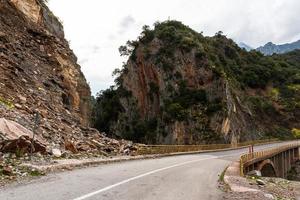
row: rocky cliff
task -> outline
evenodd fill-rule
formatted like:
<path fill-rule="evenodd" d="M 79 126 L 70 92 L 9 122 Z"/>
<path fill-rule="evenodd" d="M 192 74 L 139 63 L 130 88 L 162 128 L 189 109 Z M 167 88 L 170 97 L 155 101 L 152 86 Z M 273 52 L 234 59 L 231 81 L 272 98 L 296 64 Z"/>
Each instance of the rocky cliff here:
<path fill-rule="evenodd" d="M 120 47 L 121 55 L 126 55 L 130 57 L 121 70 L 116 70 L 116 86 L 105 91 L 98 95 L 95 112 L 95 126 L 123 137 L 148 143 L 189 144 L 247 141 L 267 137 L 289 137 L 291 128 L 299 128 L 299 64 L 293 61 L 299 57 L 299 52 L 285 57 L 266 57 L 257 52 L 247 52 L 236 45 L 233 41 L 218 33 L 213 37 L 205 37 L 177 21 L 168 21 L 155 24 L 154 31 L 145 26 L 141 35 L 137 41 L 131 41 L 125 46 Z"/>
<path fill-rule="evenodd" d="M 77 59 L 64 37 L 63 27 L 59 21 L 47 7 L 43 0 L 0 0 L 0 117 L 5 119 L 3 125 L 11 124 L 7 120 L 14 121 L 30 130 L 34 128 L 34 113 L 38 112 L 41 117 L 40 125 L 37 131 L 37 135 L 45 141 L 47 146 L 71 150 L 74 154 L 77 150 L 87 151 L 91 149 L 97 149 L 99 143 L 102 148 L 109 148 L 108 143 L 118 143 L 118 141 L 113 141 L 98 132 L 98 131 L 88 128 L 90 111 L 90 89 L 77 63 Z M 4 148 L 2 141 L 10 138 L 7 133 L 0 133 L 0 150 Z M 2 127 L 2 130 L 9 130 L 10 127 Z M 93 144 L 90 139 L 94 139 Z"/>

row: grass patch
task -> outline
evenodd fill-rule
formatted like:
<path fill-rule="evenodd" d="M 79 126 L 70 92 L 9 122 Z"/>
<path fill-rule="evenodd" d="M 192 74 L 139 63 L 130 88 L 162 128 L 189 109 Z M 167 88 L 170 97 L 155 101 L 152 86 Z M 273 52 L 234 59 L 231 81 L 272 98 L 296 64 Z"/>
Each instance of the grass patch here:
<path fill-rule="evenodd" d="M 14 108 L 14 104 L 11 102 L 1 97 L 0 98 L 0 104 L 1 104 L 8 107 L 10 109 Z"/>
<path fill-rule="evenodd" d="M 222 172 L 219 176 L 218 183 L 219 181 L 219 186 L 218 188 L 224 192 L 227 192 L 231 190 L 229 185 L 225 182 L 224 177 L 226 172 L 228 168 L 228 165 Z"/>
<path fill-rule="evenodd" d="M 224 181 L 224 177 L 227 169 L 229 168 L 227 166 L 219 176 L 219 180 L 217 181 L 224 183 L 226 183 Z"/>
<path fill-rule="evenodd" d="M 31 176 L 36 177 L 43 176 L 46 174 L 42 172 L 37 170 L 31 170 L 29 174 Z"/>

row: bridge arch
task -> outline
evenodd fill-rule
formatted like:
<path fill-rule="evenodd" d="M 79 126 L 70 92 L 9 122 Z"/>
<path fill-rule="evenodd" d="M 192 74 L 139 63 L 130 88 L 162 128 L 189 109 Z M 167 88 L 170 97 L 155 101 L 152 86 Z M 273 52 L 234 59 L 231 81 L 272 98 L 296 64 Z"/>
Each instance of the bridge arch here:
<path fill-rule="evenodd" d="M 260 171 L 261 171 L 262 176 L 267 177 L 278 177 L 279 174 L 275 167 L 274 162 L 273 164 L 272 160 L 268 159 L 263 161 L 259 164 L 257 169 Z"/>

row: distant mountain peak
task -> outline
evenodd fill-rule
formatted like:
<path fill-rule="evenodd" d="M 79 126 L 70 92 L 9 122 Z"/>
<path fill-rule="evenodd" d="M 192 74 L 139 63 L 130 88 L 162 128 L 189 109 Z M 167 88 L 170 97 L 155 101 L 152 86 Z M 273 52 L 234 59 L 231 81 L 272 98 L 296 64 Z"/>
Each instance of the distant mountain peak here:
<path fill-rule="evenodd" d="M 256 50 L 259 51 L 265 55 L 271 55 L 275 53 L 277 54 L 281 54 L 286 53 L 292 51 L 296 49 L 300 49 L 300 40 L 290 43 L 283 44 L 279 45 L 273 44 L 275 43 L 269 42 L 267 43 L 263 46 L 258 47 Z"/>
<path fill-rule="evenodd" d="M 266 46 L 271 46 L 276 45 L 274 43 L 270 42 L 269 42 L 264 45 Z"/>

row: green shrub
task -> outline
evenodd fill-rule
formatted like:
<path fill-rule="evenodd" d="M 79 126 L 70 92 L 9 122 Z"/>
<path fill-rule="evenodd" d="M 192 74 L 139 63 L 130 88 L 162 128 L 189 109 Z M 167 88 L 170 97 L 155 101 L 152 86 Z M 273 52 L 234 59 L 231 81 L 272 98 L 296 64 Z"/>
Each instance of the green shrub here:
<path fill-rule="evenodd" d="M 186 82 L 184 81 L 180 83 L 179 93 L 173 97 L 173 101 L 180 103 L 184 108 L 189 108 L 190 106 L 203 103 L 203 104 L 207 103 L 206 91 L 201 89 L 190 89 L 186 86 Z"/>
<path fill-rule="evenodd" d="M 5 106 L 6 106 L 11 109 L 12 108 L 14 108 L 14 104 L 11 102 L 1 97 L 0 98 L 0 104 L 4 105 Z"/>
<path fill-rule="evenodd" d="M 254 109 L 257 113 L 274 114 L 278 113 L 277 112 L 273 105 L 271 101 L 267 99 L 265 99 L 259 96 L 252 96 L 248 98 L 248 100 L 251 104 Z"/>
<path fill-rule="evenodd" d="M 196 40 L 195 42 L 195 38 L 189 37 L 182 37 L 181 42 L 180 40 L 179 48 L 180 48 L 186 51 L 187 52 L 188 52 L 194 48 L 198 46 L 198 44 Z"/>
<path fill-rule="evenodd" d="M 168 105 L 166 105 L 166 111 L 170 117 L 171 119 L 175 119 L 181 121 L 185 120 L 187 117 L 187 113 L 185 109 L 178 103 L 172 103 Z"/>
<path fill-rule="evenodd" d="M 137 114 L 132 120 L 132 121 L 127 122 L 126 129 L 122 130 L 122 137 L 125 139 L 131 140 L 135 142 L 140 142 L 150 144 L 154 144 L 156 143 L 158 122 L 156 118 L 153 118 L 146 120 L 141 119 Z"/>
<path fill-rule="evenodd" d="M 277 138 L 282 140 L 289 139 L 293 138 L 293 136 L 290 130 L 286 128 L 282 127 L 276 127 L 275 129 L 268 133 L 267 133 L 266 137 L 267 136 L 270 138 Z"/>
<path fill-rule="evenodd" d="M 174 68 L 173 64 L 167 60 L 165 59 L 163 59 L 161 63 L 162 67 L 164 71 L 169 72 L 173 70 Z"/>
<path fill-rule="evenodd" d="M 294 137 L 295 138 L 300 139 L 300 129 L 294 128 L 292 129 L 292 133 Z"/>
<path fill-rule="evenodd" d="M 149 83 L 150 90 L 150 94 L 157 93 L 155 94 L 159 93 L 159 87 L 156 83 L 152 82 Z"/>
<path fill-rule="evenodd" d="M 150 30 L 150 27 L 146 25 L 144 26 L 143 26 L 142 30 L 143 28 L 143 30 L 141 34 L 140 41 L 145 44 L 146 44 L 152 41 L 155 37 L 155 35 L 154 30 Z"/>
<path fill-rule="evenodd" d="M 121 94 L 124 92 L 124 89 L 118 90 L 118 91 L 112 87 L 99 93 L 98 92 L 96 99 L 94 103 L 92 114 L 92 123 L 95 128 L 101 131 L 103 131 L 109 134 L 112 123 L 116 122 L 118 118 L 120 112 L 124 111 L 119 99 Z"/>
<path fill-rule="evenodd" d="M 209 115 L 213 114 L 219 111 L 222 111 L 224 108 L 224 106 L 221 100 L 222 99 L 218 99 L 213 102 L 209 103 L 207 108 L 206 113 Z"/>

